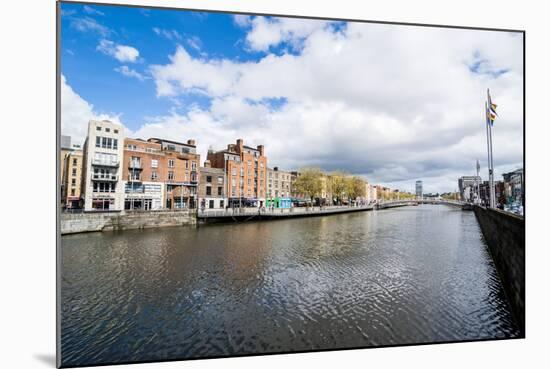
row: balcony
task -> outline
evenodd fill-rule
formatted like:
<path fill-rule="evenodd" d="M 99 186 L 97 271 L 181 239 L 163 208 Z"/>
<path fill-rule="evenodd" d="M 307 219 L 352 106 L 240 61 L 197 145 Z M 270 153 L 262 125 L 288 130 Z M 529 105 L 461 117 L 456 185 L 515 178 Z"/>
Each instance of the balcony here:
<path fill-rule="evenodd" d="M 114 181 L 114 182 L 118 181 L 118 176 L 115 174 L 92 174 L 92 180 L 97 181 Z"/>
<path fill-rule="evenodd" d="M 118 167 L 119 165 L 119 161 L 109 161 L 94 159 L 92 159 L 92 165 L 102 166 L 109 167 Z"/>
<path fill-rule="evenodd" d="M 134 161 L 130 161 L 128 165 L 129 168 L 132 169 L 142 170 L 143 168 L 141 162 Z"/>

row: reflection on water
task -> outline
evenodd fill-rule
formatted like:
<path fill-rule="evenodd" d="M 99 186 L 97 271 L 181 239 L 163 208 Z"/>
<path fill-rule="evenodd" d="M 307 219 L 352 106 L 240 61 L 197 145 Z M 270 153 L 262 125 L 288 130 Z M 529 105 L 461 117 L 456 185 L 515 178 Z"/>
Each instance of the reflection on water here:
<path fill-rule="evenodd" d="M 310 218 L 205 226 L 198 228 L 171 228 L 75 235 L 62 237 L 62 365 L 77 365 L 217 356 L 244 354 L 509 337 L 518 335 L 493 264 L 484 244 L 474 214 L 440 205 L 424 206 Z"/>

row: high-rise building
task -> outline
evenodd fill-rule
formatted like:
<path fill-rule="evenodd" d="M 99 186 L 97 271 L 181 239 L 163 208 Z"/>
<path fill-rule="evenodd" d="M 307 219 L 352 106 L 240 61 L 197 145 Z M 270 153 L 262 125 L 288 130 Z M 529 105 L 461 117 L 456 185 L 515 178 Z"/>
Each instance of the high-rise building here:
<path fill-rule="evenodd" d="M 417 180 L 415 184 L 415 193 L 417 198 L 420 199 L 423 197 L 423 183 L 421 180 Z"/>
<path fill-rule="evenodd" d="M 84 167 L 82 178 L 82 193 L 84 201 L 84 209 L 87 211 L 114 210 L 122 210 L 124 189 L 121 183 L 122 175 L 122 167 L 124 130 L 123 126 L 106 120 L 100 121 L 90 120 L 88 126 L 88 131 L 84 147 L 83 161 Z"/>
<path fill-rule="evenodd" d="M 235 144 L 229 144 L 225 150 L 215 151 L 209 150 L 207 156 L 212 168 L 218 168 L 223 169 L 226 175 L 226 192 L 228 199 L 228 205 L 231 207 L 266 207 L 267 171 L 267 158 L 265 154 L 263 145 L 259 145 L 255 148 L 249 146 L 245 146 L 243 139 L 238 139 Z"/>

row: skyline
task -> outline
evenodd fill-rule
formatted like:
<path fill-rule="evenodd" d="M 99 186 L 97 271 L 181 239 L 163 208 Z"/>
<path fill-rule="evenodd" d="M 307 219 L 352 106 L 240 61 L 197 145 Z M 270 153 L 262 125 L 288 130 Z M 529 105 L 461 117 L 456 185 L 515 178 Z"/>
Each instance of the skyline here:
<path fill-rule="evenodd" d="M 523 35 L 518 33 L 450 29 L 248 16 L 169 10 L 130 8 L 62 3 L 62 132 L 82 141 L 88 119 L 110 119 L 125 126 L 130 138 L 162 137 L 175 140 L 196 139 L 203 161 L 209 145 L 218 150 L 239 137 L 249 145 L 265 144 L 269 163 L 287 170 L 314 165 L 326 170 L 343 169 L 376 183 L 406 190 L 413 189 L 415 180 L 423 179 L 425 192 L 455 191 L 457 177 L 474 174 L 476 158 L 480 161 L 482 178 L 487 177 L 486 146 L 483 105 L 486 88 L 490 87 L 500 115 L 493 130 L 496 177 L 523 165 Z"/>

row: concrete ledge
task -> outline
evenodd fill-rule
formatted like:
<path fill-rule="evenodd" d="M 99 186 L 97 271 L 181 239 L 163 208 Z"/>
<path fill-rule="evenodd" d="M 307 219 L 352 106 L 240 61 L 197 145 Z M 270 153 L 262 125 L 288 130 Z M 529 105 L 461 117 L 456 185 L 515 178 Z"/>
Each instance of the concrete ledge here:
<path fill-rule="evenodd" d="M 501 279 L 515 318 L 518 324 L 522 337 L 525 337 L 525 225 L 523 217 L 496 209 L 487 209 L 479 206 L 475 206 L 474 211 L 482 232 L 491 254 Z"/>
<path fill-rule="evenodd" d="M 196 226 L 196 218 L 194 212 L 184 211 L 147 211 L 139 212 L 135 212 L 123 212 L 111 213 L 107 212 L 97 213 L 90 212 L 74 214 L 66 213 L 60 215 L 61 235 L 87 232 L 150 228 L 172 226 Z"/>

